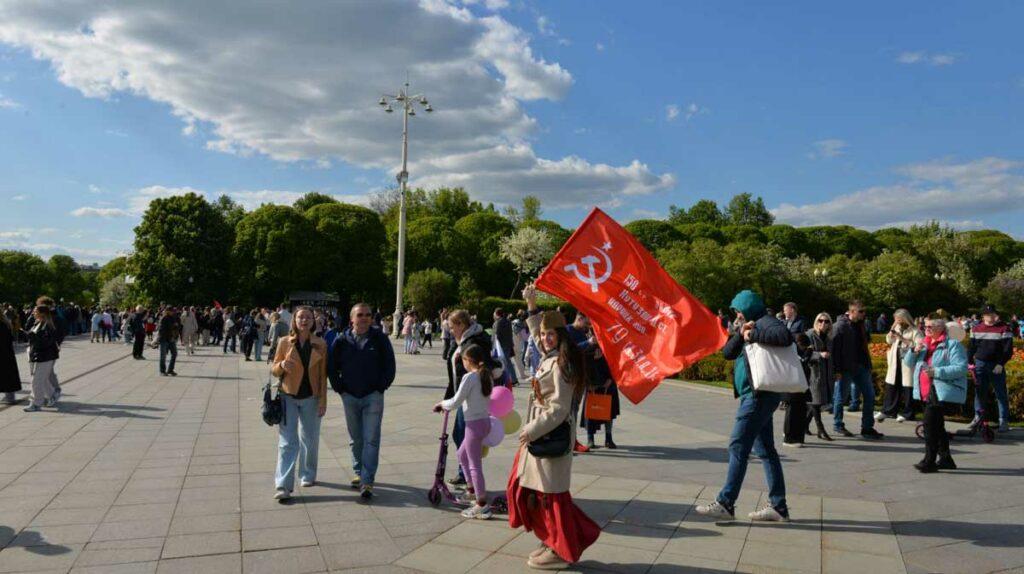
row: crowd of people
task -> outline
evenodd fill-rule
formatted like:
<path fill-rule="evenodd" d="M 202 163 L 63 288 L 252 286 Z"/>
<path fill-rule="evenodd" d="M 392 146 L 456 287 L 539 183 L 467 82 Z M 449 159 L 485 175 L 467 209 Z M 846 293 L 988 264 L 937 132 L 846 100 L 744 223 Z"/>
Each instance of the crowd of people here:
<path fill-rule="evenodd" d="M 283 416 L 278 427 L 278 453 L 273 497 L 283 501 L 293 497 L 296 473 L 303 488 L 316 485 L 321 418 L 326 414 L 328 388 L 341 396 L 351 448 L 352 486 L 364 501 L 371 501 L 380 456 L 384 395 L 397 375 L 391 336 L 404 339 L 406 353 L 417 354 L 439 334 L 448 383 L 443 396 L 432 408 L 455 413 L 452 435 L 458 449 L 456 475 L 448 482 L 459 491 L 466 519 L 487 519 L 493 516 L 483 462 L 484 439 L 491 433 L 490 395 L 497 386 L 530 385 L 530 399 L 506 489 L 510 525 L 532 531 L 541 543 L 528 559 L 529 566 L 542 569 L 566 568 L 599 537 L 601 530 L 573 501 L 569 489 L 573 456 L 598 447 L 595 434 L 604 429 L 604 448 L 617 449 L 611 432 L 620 408 L 617 387 L 587 317 L 577 312 L 570 323 L 561 311 L 540 311 L 532 284 L 524 292 L 525 309 L 513 314 L 496 308 L 489 330 L 465 309 L 443 310 L 434 318 L 408 310 L 397 334 L 388 318 L 364 303 L 355 304 L 346 319 L 328 309 L 298 308 L 180 307 L 162 305 L 153 309 L 64 306 L 41 296 L 27 315 L 6 305 L 0 319 L 0 393 L 12 405 L 21 386 L 14 346 L 27 340 L 32 387 L 27 413 L 58 405 L 61 390 L 55 367 L 65 335 L 90 333 L 90 343 L 124 341 L 140 361 L 147 346 L 159 350 L 159 375 L 174 377 L 179 343 L 189 355 L 202 346 L 243 355 L 245 361 L 265 361 L 281 398 Z M 864 304 L 853 300 L 835 320 L 826 312 L 818 313 L 810 325 L 792 302 L 776 315 L 756 292 L 742 291 L 731 302 L 732 316 L 719 312 L 730 337 L 721 352 L 734 363 L 732 387 L 739 403 L 729 445 L 729 463 L 724 485 L 713 502 L 696 506 L 697 513 L 723 520 L 733 520 L 751 450 L 762 460 L 768 485 L 767 504 L 748 515 L 754 521 L 789 521 L 783 466 L 774 444 L 774 412 L 785 409 L 783 446 L 801 447 L 807 435 L 831 442 L 834 435 L 877 441 L 885 438 L 875 427 L 889 418 L 902 423 L 923 417 L 925 457 L 913 466 L 922 473 L 956 469 L 945 427 L 946 411 L 966 402 L 969 372 L 976 382 L 972 428 L 981 423 L 989 388 L 996 396 L 1000 431 L 1008 431 L 1009 419 L 1005 366 L 1013 354 L 1013 338 L 1021 335 L 1019 321 L 1002 322 L 994 306 L 985 306 L 978 318 L 953 318 L 939 312 L 916 318 L 904 309 L 869 321 Z M 782 351 L 793 348 L 807 384 L 806 392 L 784 393 L 759 390 L 751 345 Z M 876 413 L 870 344 L 870 331 L 885 332 L 887 365 L 880 409 Z M 610 395 L 611 413 L 600 420 L 587 420 L 587 398 Z M 858 433 L 846 428 L 846 412 L 860 412 Z M 577 427 L 586 432 L 586 445 L 576 440 Z M 824 416 L 832 416 L 831 434 L 826 427 Z"/>

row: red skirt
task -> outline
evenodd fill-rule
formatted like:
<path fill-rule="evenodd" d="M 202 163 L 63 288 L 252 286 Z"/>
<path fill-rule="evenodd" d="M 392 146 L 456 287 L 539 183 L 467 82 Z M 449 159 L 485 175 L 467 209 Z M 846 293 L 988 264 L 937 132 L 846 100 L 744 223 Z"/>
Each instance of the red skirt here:
<path fill-rule="evenodd" d="M 517 471 L 521 448 L 516 454 L 508 482 L 507 492 L 509 523 L 512 528 L 524 527 L 525 531 L 531 531 L 560 557 L 570 563 L 578 561 L 584 550 L 594 543 L 602 532 L 600 526 L 587 516 L 579 507 L 575 505 L 569 492 L 553 494 L 540 492 L 520 486 Z"/>

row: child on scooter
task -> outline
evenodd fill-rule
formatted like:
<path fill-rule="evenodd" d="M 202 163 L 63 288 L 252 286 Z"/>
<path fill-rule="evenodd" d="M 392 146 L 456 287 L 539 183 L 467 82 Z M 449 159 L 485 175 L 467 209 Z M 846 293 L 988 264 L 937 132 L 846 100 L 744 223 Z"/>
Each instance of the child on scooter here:
<path fill-rule="evenodd" d="M 488 503 L 482 464 L 483 441 L 488 435 L 491 429 L 489 410 L 490 394 L 493 387 L 492 375 L 488 365 L 488 354 L 481 346 L 471 345 L 462 351 L 461 357 L 467 373 L 462 379 L 456 392 L 452 398 L 437 403 L 434 407 L 435 413 L 442 410 L 451 411 L 462 407 L 466 426 L 464 439 L 458 450 L 458 459 L 467 476 L 467 486 L 466 493 L 470 506 L 461 513 L 465 518 L 488 519 L 492 518 L 492 511 Z"/>

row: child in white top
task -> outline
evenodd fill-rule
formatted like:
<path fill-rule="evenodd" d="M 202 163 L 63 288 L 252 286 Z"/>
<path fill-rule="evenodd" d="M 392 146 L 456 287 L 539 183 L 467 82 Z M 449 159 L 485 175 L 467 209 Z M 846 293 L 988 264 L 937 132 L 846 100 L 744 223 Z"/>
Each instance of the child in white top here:
<path fill-rule="evenodd" d="M 465 423 L 465 435 L 457 454 L 460 464 L 467 475 L 467 494 L 471 497 L 475 496 L 475 503 L 461 513 L 466 518 L 491 519 L 492 512 L 487 502 L 487 494 L 482 464 L 482 456 L 483 442 L 490 432 L 489 397 L 493 384 L 491 371 L 486 365 L 488 357 L 486 351 L 480 345 L 470 345 L 460 353 L 467 374 L 462 378 L 457 392 L 452 398 L 437 403 L 434 408 L 435 412 L 442 410 L 451 411 L 462 406 Z"/>

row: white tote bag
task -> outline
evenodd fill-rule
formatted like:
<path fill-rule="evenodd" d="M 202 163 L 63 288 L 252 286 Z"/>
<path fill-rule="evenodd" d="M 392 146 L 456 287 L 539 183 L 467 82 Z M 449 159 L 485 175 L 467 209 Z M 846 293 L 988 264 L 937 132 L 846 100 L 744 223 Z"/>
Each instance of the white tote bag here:
<path fill-rule="evenodd" d="M 804 391 L 809 387 L 794 343 L 787 347 L 768 346 L 752 343 L 745 346 L 746 354 L 751 371 L 753 387 L 755 391 L 782 393 L 795 393 Z"/>

